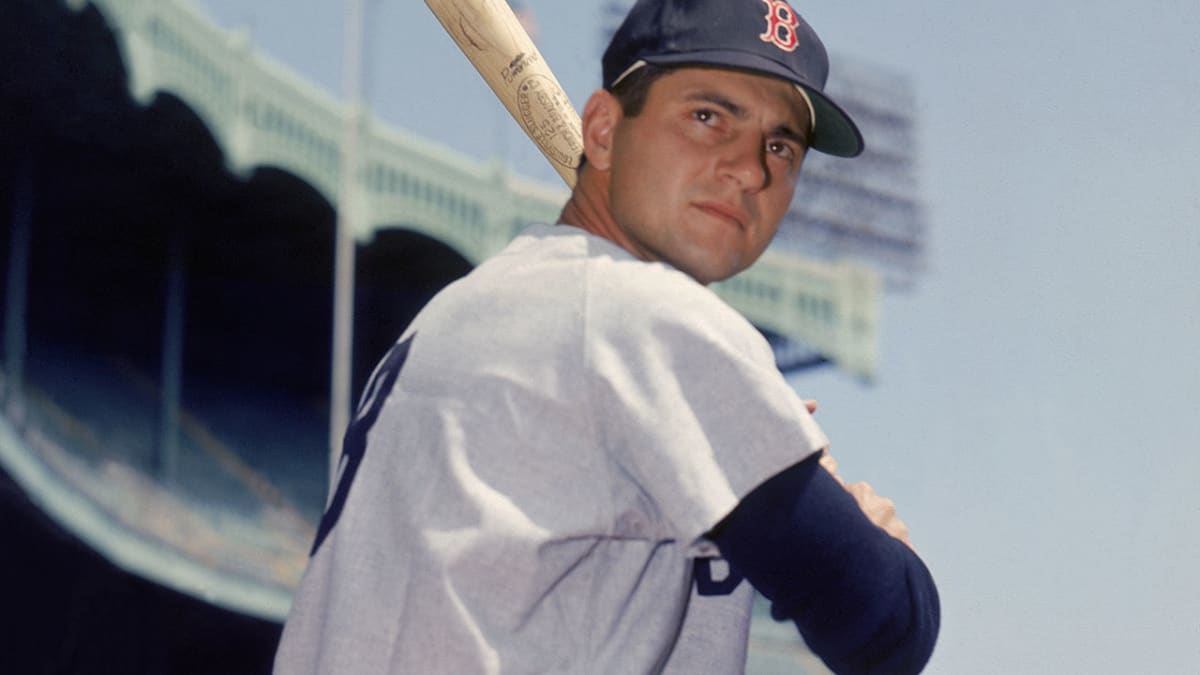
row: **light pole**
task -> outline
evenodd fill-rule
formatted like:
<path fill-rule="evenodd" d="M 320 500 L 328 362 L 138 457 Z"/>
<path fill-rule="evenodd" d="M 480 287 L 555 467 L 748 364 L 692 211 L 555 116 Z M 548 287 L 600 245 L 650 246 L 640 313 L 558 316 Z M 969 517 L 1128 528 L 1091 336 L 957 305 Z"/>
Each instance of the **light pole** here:
<path fill-rule="evenodd" d="M 357 213 L 359 130 L 362 108 L 361 102 L 364 17 L 364 0 L 345 0 L 345 13 L 342 80 L 347 102 L 342 139 L 339 195 L 336 213 L 332 353 L 331 361 L 329 451 L 330 491 L 335 487 L 343 433 L 349 421 L 353 334 L 353 318 L 355 263 L 355 230 Z"/>

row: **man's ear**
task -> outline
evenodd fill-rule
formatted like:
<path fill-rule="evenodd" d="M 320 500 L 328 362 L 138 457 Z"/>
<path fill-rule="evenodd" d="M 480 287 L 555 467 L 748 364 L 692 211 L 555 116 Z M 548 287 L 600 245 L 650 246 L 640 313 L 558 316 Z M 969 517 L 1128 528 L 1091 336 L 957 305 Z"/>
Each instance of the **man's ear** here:
<path fill-rule="evenodd" d="M 610 168 L 614 131 L 623 114 L 620 103 L 612 94 L 603 89 L 599 89 L 587 100 L 582 117 L 582 131 L 584 150 L 588 165 L 604 172 Z"/>

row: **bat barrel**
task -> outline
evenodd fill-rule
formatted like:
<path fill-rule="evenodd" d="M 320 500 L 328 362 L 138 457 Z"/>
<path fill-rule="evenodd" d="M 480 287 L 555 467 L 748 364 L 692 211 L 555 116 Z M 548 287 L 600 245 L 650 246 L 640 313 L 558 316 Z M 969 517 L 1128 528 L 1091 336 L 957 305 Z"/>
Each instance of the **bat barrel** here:
<path fill-rule="evenodd" d="M 580 118 L 557 79 L 505 0 L 426 0 L 427 5 L 517 122 L 568 185 L 572 187 L 583 147 Z"/>

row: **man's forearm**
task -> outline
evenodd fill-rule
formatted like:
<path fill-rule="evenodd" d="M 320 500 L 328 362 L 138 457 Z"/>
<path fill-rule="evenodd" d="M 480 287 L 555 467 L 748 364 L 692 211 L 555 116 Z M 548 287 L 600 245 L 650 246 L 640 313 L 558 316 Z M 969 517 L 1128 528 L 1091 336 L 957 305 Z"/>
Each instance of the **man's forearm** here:
<path fill-rule="evenodd" d="M 854 500 L 831 475 L 818 465 L 819 458 L 814 456 L 778 474 L 751 493 L 711 534 L 730 566 L 748 579 L 771 602 L 774 618 L 794 620 L 808 645 L 837 673 L 887 673 L 897 675 L 920 672 L 931 655 L 939 628 L 940 610 L 936 587 L 923 561 L 907 546 L 870 522 Z"/>

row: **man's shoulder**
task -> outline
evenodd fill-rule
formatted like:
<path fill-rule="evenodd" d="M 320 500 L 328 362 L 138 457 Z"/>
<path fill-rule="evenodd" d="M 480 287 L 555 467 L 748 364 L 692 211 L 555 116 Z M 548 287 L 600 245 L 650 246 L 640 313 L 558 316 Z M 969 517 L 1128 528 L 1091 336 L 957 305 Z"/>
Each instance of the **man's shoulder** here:
<path fill-rule="evenodd" d="M 520 232 L 508 246 L 474 271 L 469 282 L 456 293 L 460 300 L 468 297 L 485 306 L 481 311 L 509 313 L 518 308 L 502 307 L 509 297 L 519 302 L 522 308 L 517 314 L 527 322 L 532 316 L 546 314 L 578 316 L 589 334 L 620 332 L 628 337 L 647 336 L 669 326 L 699 334 L 721 334 L 738 342 L 756 341 L 761 337 L 745 318 L 710 289 L 683 272 L 665 263 L 643 261 L 613 242 L 570 225 L 533 225 Z"/>
<path fill-rule="evenodd" d="M 751 327 L 744 317 L 708 288 L 685 273 L 667 264 L 615 257 L 596 256 L 591 260 L 588 270 L 588 304 L 594 314 L 613 316 L 625 322 L 643 320 L 655 324 L 674 323 L 697 326 L 721 326 L 737 330 Z"/>
<path fill-rule="evenodd" d="M 663 263 L 650 263 L 637 260 L 595 259 L 590 263 L 586 293 L 587 334 L 593 344 L 606 343 L 631 345 L 639 343 L 645 348 L 652 343 L 671 346 L 673 352 L 715 353 L 713 349 L 740 354 L 753 354 L 759 359 L 774 360 L 762 336 L 746 318 L 707 287 L 681 271 Z"/>
<path fill-rule="evenodd" d="M 478 275 L 498 284 L 503 277 L 509 287 L 526 277 L 537 277 L 541 280 L 558 275 L 576 278 L 589 289 L 592 295 L 623 304 L 632 301 L 653 306 L 656 300 L 666 297 L 689 297 L 701 302 L 720 301 L 706 288 L 684 273 L 666 264 L 643 261 L 613 242 L 574 226 L 560 225 L 531 225 L 517 235 L 504 249 L 480 266 Z"/>

